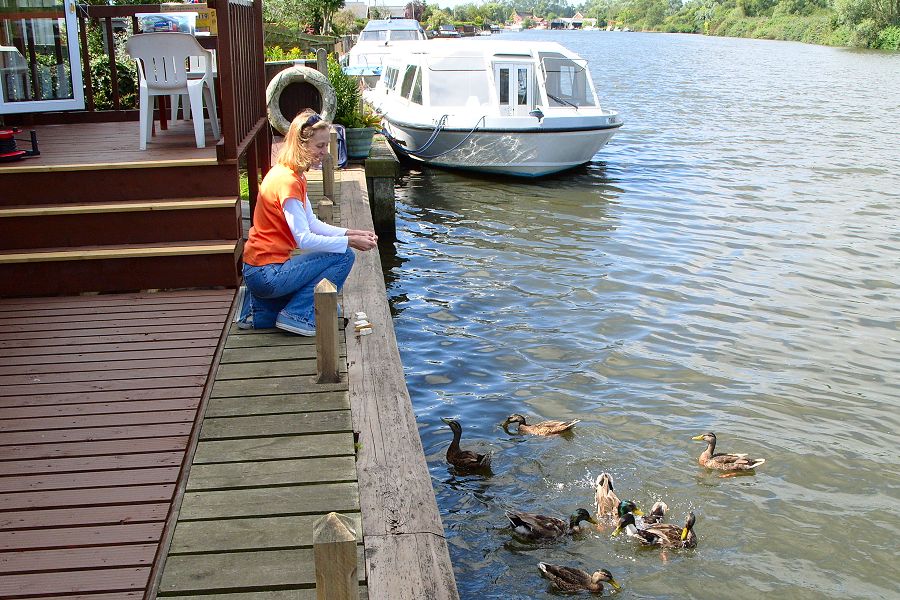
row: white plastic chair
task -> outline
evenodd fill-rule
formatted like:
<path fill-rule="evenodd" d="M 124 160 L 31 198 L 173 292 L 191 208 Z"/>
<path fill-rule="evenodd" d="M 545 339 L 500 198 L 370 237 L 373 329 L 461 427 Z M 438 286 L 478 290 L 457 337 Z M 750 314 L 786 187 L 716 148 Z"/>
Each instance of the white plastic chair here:
<path fill-rule="evenodd" d="M 213 135 L 218 140 L 220 133 L 215 103 L 211 52 L 203 48 L 190 33 L 161 32 L 133 35 L 126 44 L 127 52 L 137 61 L 140 80 L 139 96 L 140 108 L 140 149 L 145 149 L 150 140 L 156 96 L 188 95 L 191 115 L 193 120 L 197 148 L 205 148 L 205 140 L 203 104 L 205 99 Z M 198 78 L 188 78 L 186 67 L 191 57 L 203 57 L 204 74 Z"/>

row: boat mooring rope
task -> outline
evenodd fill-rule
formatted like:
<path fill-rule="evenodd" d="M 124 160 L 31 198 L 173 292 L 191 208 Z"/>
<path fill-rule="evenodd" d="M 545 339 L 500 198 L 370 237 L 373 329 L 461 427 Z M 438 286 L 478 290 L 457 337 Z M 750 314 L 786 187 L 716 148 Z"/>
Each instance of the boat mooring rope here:
<path fill-rule="evenodd" d="M 466 135 L 462 140 L 452 147 L 442 152 L 432 155 L 425 155 L 421 153 L 426 150 L 436 141 L 439 134 L 445 127 L 448 115 L 444 114 L 440 119 L 428 140 L 419 148 L 412 150 L 407 149 L 397 142 L 395 138 L 383 128 L 382 132 L 389 140 L 393 140 L 395 144 L 401 147 L 405 153 L 426 159 L 431 159 L 440 157 L 458 148 L 469 139 L 481 123 L 485 121 L 487 115 L 484 115 L 477 121 L 475 125 Z"/>

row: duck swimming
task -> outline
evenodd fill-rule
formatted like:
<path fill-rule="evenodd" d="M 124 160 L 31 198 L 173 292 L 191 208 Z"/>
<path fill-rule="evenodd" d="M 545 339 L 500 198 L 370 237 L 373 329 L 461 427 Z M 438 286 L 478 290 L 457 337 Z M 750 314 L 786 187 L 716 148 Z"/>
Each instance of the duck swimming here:
<path fill-rule="evenodd" d="M 636 527 L 634 514 L 628 513 L 619 518 L 617 529 L 611 534 L 616 537 L 624 530 L 628 536 L 637 539 L 642 545 L 669 548 L 694 548 L 697 544 L 697 535 L 692 531 L 696 520 L 694 513 L 689 513 L 685 521 L 684 527 L 680 527 L 670 524 L 653 524 L 641 530 Z"/>
<path fill-rule="evenodd" d="M 590 574 L 580 569 L 539 562 L 538 566 L 544 577 L 548 579 L 554 587 L 563 592 L 570 592 L 587 591 L 599 594 L 603 589 L 603 582 L 607 582 L 617 590 L 621 588 L 607 569 L 601 569 Z"/>
<path fill-rule="evenodd" d="M 703 441 L 707 443 L 707 449 L 699 456 L 698 461 L 700 465 L 710 469 L 714 469 L 724 471 L 744 471 L 751 470 L 761 465 L 767 461 L 763 458 L 748 458 L 748 454 L 726 453 L 715 454 L 715 449 L 717 441 L 716 435 L 711 432 L 703 434 L 692 437 L 691 439 L 697 441 Z"/>
<path fill-rule="evenodd" d="M 535 540 L 540 539 L 552 539 L 577 533 L 583 530 L 580 523 L 584 521 L 597 524 L 586 509 L 579 508 L 570 516 L 568 521 L 558 518 L 532 513 L 507 511 L 506 516 L 509 520 L 515 532 L 523 537 Z"/>
<path fill-rule="evenodd" d="M 508 426 L 512 423 L 518 423 L 518 433 L 544 436 L 558 434 L 569 430 L 581 420 L 562 421 L 556 420 L 547 420 L 532 425 L 528 425 L 524 416 L 518 413 L 509 415 L 500 426 L 508 432 Z"/>
<path fill-rule="evenodd" d="M 453 433 L 453 439 L 447 451 L 446 456 L 447 462 L 456 467 L 463 469 L 489 469 L 491 462 L 491 454 L 478 454 L 472 451 L 462 450 L 459 443 L 462 435 L 462 428 L 458 421 L 446 418 L 440 419 L 449 426 Z"/>
<path fill-rule="evenodd" d="M 595 498 L 597 509 L 597 515 L 599 519 L 612 521 L 619 517 L 618 510 L 621 502 L 615 493 L 613 483 L 612 476 L 608 473 L 604 472 L 598 476 L 595 483 L 596 487 Z"/>

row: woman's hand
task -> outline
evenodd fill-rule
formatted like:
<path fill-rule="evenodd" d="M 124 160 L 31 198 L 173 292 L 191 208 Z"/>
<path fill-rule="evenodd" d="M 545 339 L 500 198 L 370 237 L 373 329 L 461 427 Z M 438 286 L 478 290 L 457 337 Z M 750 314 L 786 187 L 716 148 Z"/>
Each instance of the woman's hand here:
<path fill-rule="evenodd" d="M 351 248 L 362 251 L 367 251 L 375 248 L 377 241 L 377 236 L 372 232 L 368 232 L 356 230 L 348 230 L 347 234 L 348 240 L 348 244 Z"/>

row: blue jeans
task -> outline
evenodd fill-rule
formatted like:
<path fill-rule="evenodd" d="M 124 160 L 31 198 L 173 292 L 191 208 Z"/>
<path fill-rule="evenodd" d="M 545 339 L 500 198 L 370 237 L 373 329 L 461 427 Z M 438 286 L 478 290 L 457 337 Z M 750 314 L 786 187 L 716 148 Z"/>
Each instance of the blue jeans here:
<path fill-rule="evenodd" d="M 307 324 L 310 328 L 315 328 L 314 301 L 314 288 L 321 280 L 328 278 L 340 291 L 356 259 L 353 250 L 349 248 L 343 254 L 320 252 L 293 256 L 287 262 L 258 266 L 254 266 L 244 263 L 243 272 L 245 283 L 250 294 L 250 307 L 254 329 L 273 328 L 279 312 L 289 318 Z"/>

